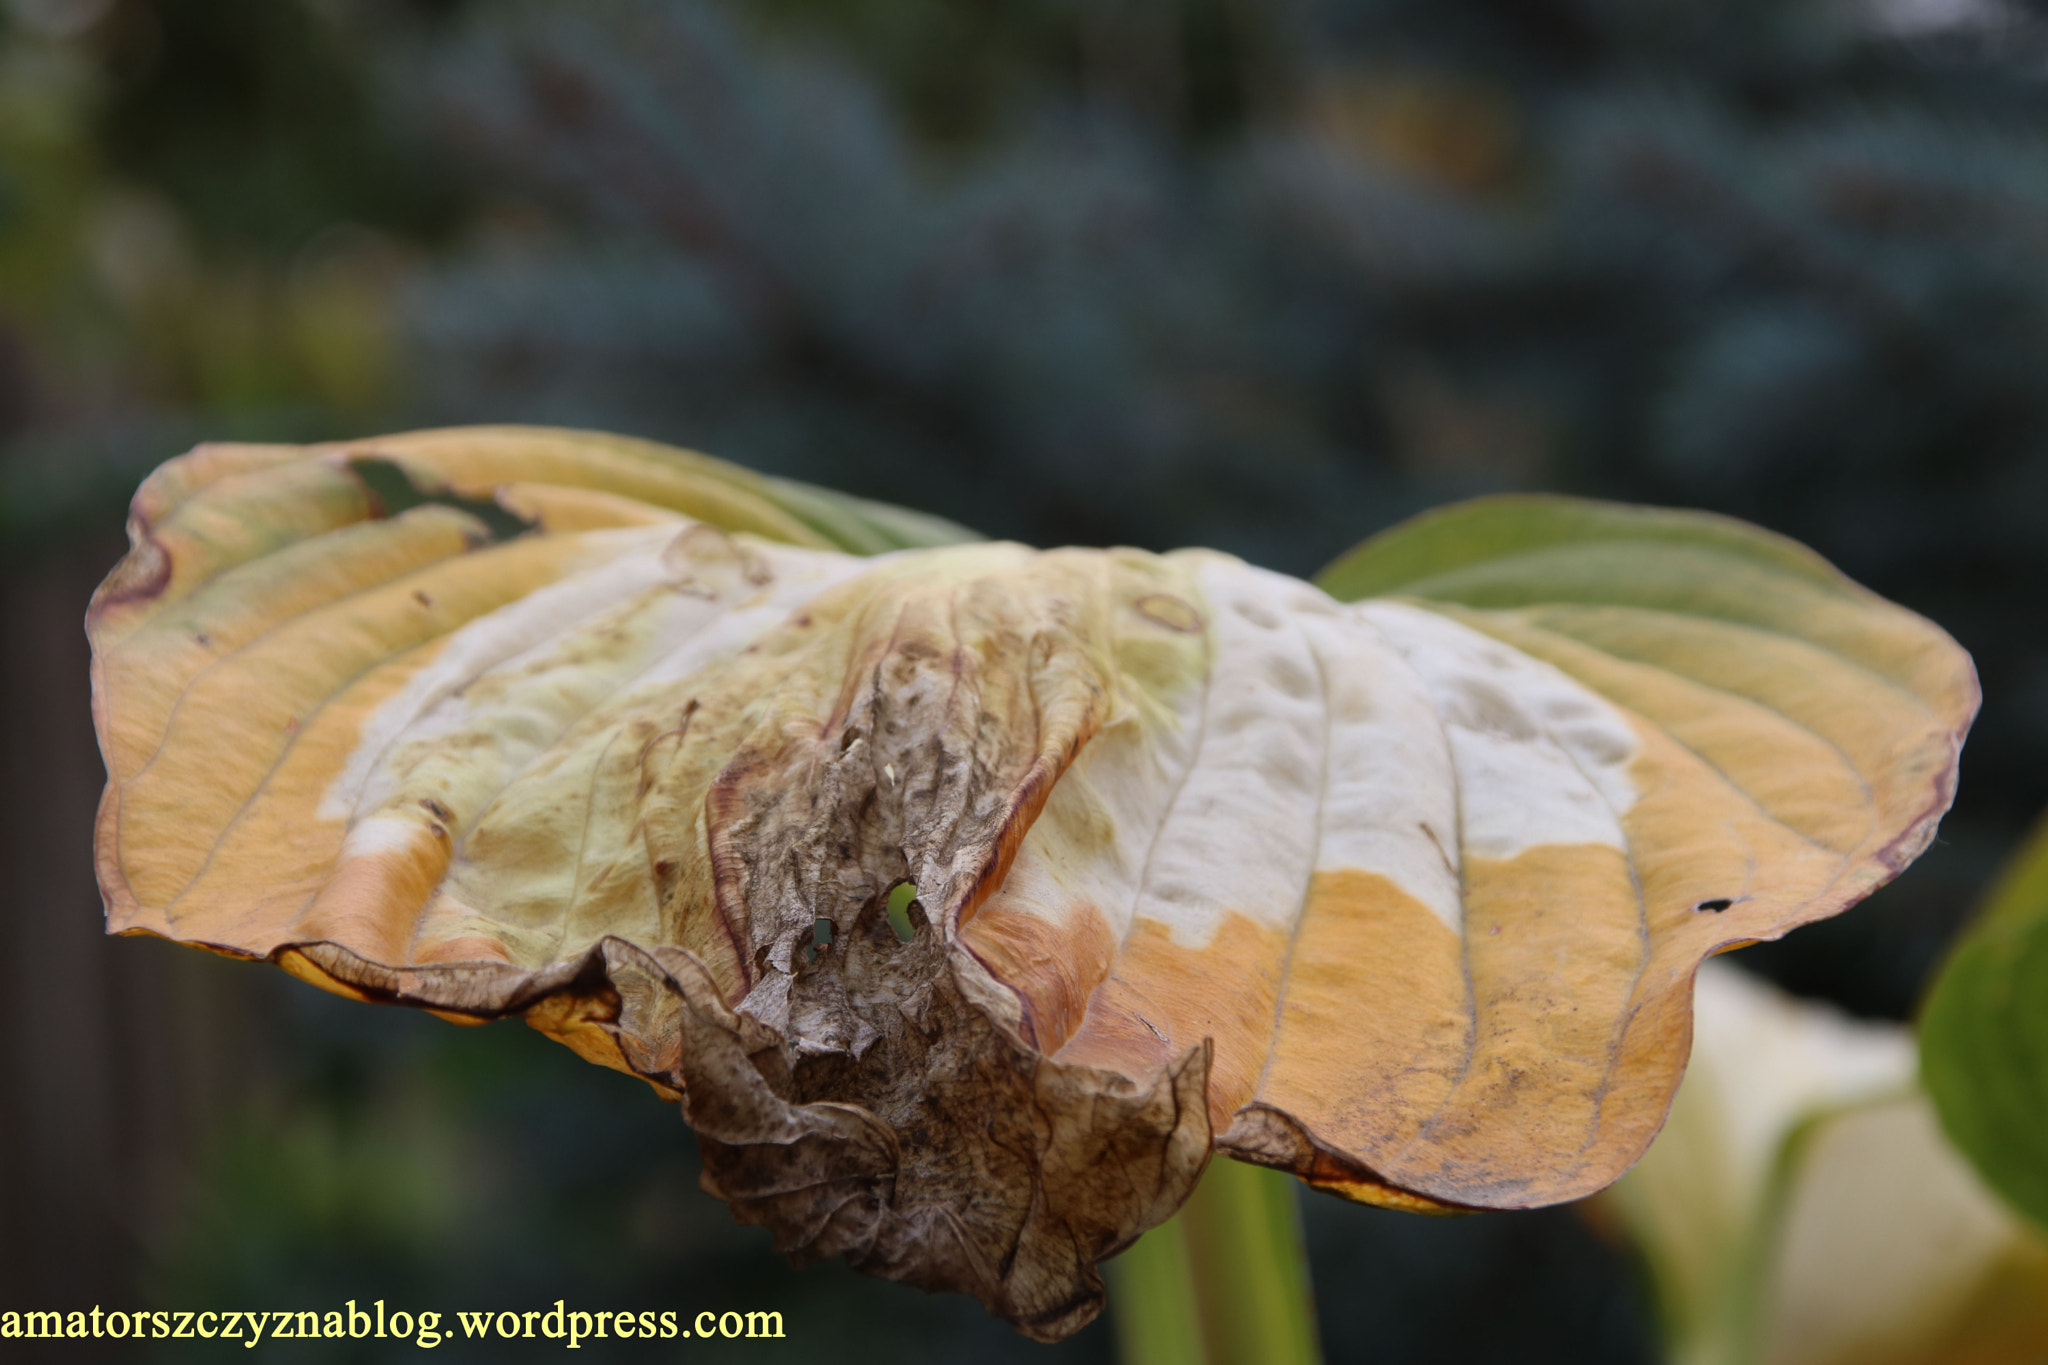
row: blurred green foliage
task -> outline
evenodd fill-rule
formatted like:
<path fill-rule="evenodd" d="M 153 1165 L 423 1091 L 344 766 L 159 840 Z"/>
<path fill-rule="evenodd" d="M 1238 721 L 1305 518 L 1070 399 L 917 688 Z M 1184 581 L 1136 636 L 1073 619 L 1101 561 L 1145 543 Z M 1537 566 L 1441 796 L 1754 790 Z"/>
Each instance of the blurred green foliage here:
<path fill-rule="evenodd" d="M 2037 827 L 2000 877 L 1972 925 L 1955 946 L 1934 983 L 1920 1021 L 1923 1082 L 1951 1139 L 1973 1162 L 1988 1184 L 2042 1229 L 2048 1231 L 2048 821 Z"/>

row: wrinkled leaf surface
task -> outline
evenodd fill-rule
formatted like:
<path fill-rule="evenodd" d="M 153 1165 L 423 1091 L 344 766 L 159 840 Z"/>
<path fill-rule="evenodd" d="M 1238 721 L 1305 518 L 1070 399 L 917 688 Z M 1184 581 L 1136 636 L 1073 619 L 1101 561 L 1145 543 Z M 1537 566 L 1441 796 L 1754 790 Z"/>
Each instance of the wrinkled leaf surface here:
<path fill-rule="evenodd" d="M 1392 531 L 1332 568 L 1325 591 L 1209 551 L 1035 550 L 1005 543 L 902 548 L 950 528 L 621 440 L 500 428 L 313 448 L 207 447 L 163 468 L 137 497 L 133 550 L 94 600 L 96 712 L 110 773 L 98 849 L 111 926 L 271 959 L 330 989 L 479 1019 L 512 1014 L 678 1098 L 704 1141 L 708 1183 L 785 1247 L 928 1286 L 968 1290 L 1036 1336 L 1063 1336 L 1099 1308 L 1095 1262 L 1173 1212 L 1215 1147 L 1356 1198 L 1411 1207 L 1525 1207 L 1578 1197 L 1611 1182 L 1650 1142 L 1684 1067 L 1692 972 L 1707 954 L 1840 910 L 1898 871 L 1931 837 L 1977 697 L 1968 659 L 1934 626 L 1859 589 L 1800 547 L 1724 519 L 1541 498 L 1476 503 Z M 902 936 L 886 907 L 903 883 L 916 888 Z"/>

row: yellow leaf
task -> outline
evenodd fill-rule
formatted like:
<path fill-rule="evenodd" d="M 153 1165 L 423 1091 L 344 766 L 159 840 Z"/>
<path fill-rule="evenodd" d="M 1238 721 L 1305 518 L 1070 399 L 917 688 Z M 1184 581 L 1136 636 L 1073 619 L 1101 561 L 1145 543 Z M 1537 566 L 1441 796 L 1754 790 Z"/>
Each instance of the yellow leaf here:
<path fill-rule="evenodd" d="M 519 1015 L 593 1060 L 642 1076 L 685 1106 L 716 1190 L 788 1250 L 978 1297 L 1033 1336 L 1064 1336 L 1099 1310 L 1098 1261 L 1174 1211 L 1215 1149 L 1399 1208 L 1523 1207 L 1577 1197 L 1611 1182 L 1650 1142 L 1684 1065 L 1692 971 L 1707 954 L 1841 909 L 1900 868 L 1931 834 L 1976 697 L 1967 659 L 1942 633 L 1749 527 L 1622 508 L 1638 601 L 1587 606 L 1563 589 L 1504 608 L 1413 585 L 1356 605 L 1221 554 L 952 544 L 953 528 L 616 437 L 480 428 L 307 449 L 207 447 L 158 471 L 136 499 L 135 548 L 94 600 L 95 708 L 111 774 L 97 848 L 110 925 L 274 961 L 325 988 L 471 1019 Z M 1700 556 L 1738 587 L 1778 595 L 1770 628 L 1701 608 Z M 1442 523 L 1391 533 L 1356 562 L 1373 573 L 1431 558 Z"/>

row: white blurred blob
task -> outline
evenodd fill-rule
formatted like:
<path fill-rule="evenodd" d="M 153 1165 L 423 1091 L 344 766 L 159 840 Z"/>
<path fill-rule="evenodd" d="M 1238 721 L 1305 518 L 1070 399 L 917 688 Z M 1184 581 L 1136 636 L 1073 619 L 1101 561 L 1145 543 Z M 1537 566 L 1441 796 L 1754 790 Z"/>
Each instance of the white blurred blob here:
<path fill-rule="evenodd" d="M 1698 974 L 1693 1056 L 1664 1130 L 1638 1165 L 1598 1202 L 1637 1243 L 1650 1266 L 1672 1361 L 1693 1365 L 1919 1365 L 1964 1360 L 1982 1364 L 2048 1360 L 2048 1246 L 1989 1192 L 1944 1136 L 1916 1080 L 1917 1054 L 1909 1028 L 1854 1020 L 1829 1007 L 1795 999 L 1721 961 L 1709 961 Z"/>

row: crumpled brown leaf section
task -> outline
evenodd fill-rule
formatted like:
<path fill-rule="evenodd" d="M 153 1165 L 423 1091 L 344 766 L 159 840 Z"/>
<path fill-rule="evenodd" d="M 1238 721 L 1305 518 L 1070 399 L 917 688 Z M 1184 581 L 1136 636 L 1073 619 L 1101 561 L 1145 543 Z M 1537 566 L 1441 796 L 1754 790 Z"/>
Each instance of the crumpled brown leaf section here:
<path fill-rule="evenodd" d="M 608 974 L 622 999 L 619 1033 L 635 1066 L 656 1073 L 666 1059 L 702 1142 L 706 1188 L 728 1201 L 741 1221 L 765 1225 L 799 1262 L 843 1254 L 855 1268 L 933 1290 L 965 1290 L 1035 1339 L 1058 1340 L 1092 1320 L 1103 1304 L 1096 1264 L 1179 1207 L 1208 1156 L 1210 1137 L 1204 1103 L 1208 1053 L 1200 1047 L 1148 1083 L 1051 1061 L 1007 1035 L 961 992 L 944 948 L 927 935 L 906 949 L 879 914 L 835 942 L 849 1009 L 876 1032 L 863 1054 L 816 1051 L 795 1058 L 772 1031 L 724 1007 L 700 965 L 682 953 L 647 955 L 618 944 L 607 951 Z"/>
<path fill-rule="evenodd" d="M 707 1186 L 801 1260 L 843 1254 L 857 1268 L 931 1289 L 965 1290 L 1036 1338 L 1060 1339 L 1095 1317 L 1103 1298 L 1095 1263 L 1169 1215 L 1187 1195 L 1209 1152 L 1206 1044 L 1146 1080 L 1049 1060 L 1017 1036 L 1012 998 L 951 935 L 934 932 L 929 905 L 949 929 L 995 884 L 1060 773 L 1101 722 L 1113 683 L 1090 664 L 1100 652 L 1052 646 L 1091 633 L 1082 604 L 1101 607 L 1084 583 L 1036 597 L 982 578 L 952 593 L 904 595 L 886 629 L 864 634 L 842 676 L 851 680 L 822 725 L 791 725 L 777 706 L 712 783 L 706 808 L 716 902 L 728 922 L 745 924 L 747 994 L 732 1010 L 699 960 L 607 949 L 608 976 L 624 1001 L 618 1025 L 623 1052 L 638 1072 L 671 1078 L 703 1143 Z M 884 914 L 887 891 L 908 876 L 920 889 L 914 939 L 902 943 Z M 835 925 L 829 944 L 813 945 L 818 920 Z"/>
<path fill-rule="evenodd" d="M 1098 1263 L 1171 1215 L 1187 1197 L 1209 1158 L 1212 1138 L 1205 1101 L 1210 1052 L 1206 1042 L 1147 1080 L 1046 1058 L 999 1022 L 1004 1002 L 969 953 L 941 943 L 926 924 L 909 944 L 899 943 L 879 901 L 835 938 L 831 952 L 802 972 L 803 994 L 830 995 L 867 1040 L 861 1053 L 805 1047 L 732 1007 L 702 961 L 687 949 L 604 939 L 587 960 L 532 975 L 445 965 L 395 972 L 328 944 L 308 945 L 284 955 L 294 972 L 378 998 L 466 1012 L 520 1012 L 593 1059 L 623 1066 L 681 1098 L 684 1117 L 699 1134 L 705 1190 L 727 1201 L 740 1221 L 769 1228 L 776 1248 L 801 1263 L 842 1255 L 857 1269 L 934 1291 L 967 1292 L 1034 1340 L 1059 1341 L 1094 1320 L 1105 1303 Z"/>

